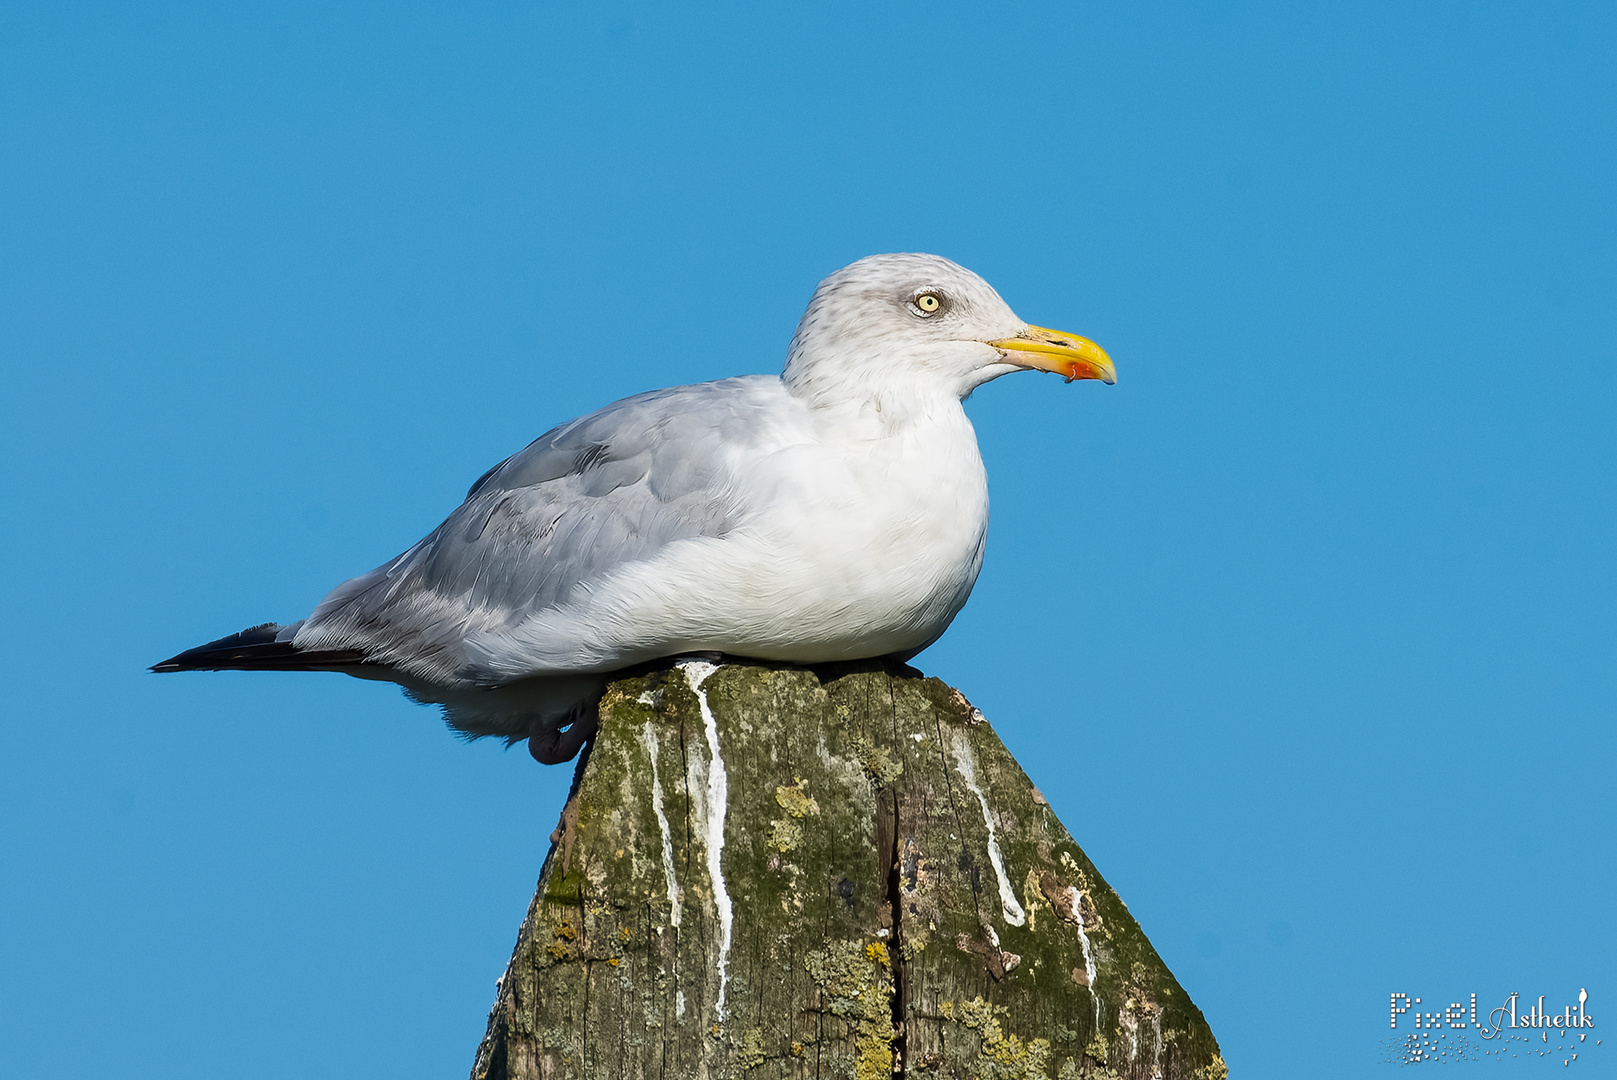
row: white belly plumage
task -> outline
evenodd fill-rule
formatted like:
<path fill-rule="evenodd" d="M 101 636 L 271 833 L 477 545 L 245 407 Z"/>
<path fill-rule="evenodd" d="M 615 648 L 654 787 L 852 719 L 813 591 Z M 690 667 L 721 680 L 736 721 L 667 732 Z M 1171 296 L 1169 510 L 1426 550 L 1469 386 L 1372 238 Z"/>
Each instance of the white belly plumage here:
<path fill-rule="evenodd" d="M 897 435 L 893 442 L 854 459 L 819 444 L 804 444 L 761 458 L 737 477 L 745 490 L 770 493 L 734 528 L 721 536 L 682 538 L 647 559 L 620 566 L 561 605 L 529 614 L 515 625 L 491 630 L 468 639 L 468 662 L 494 681 L 573 671 L 606 671 L 666 655 L 706 650 L 805 663 L 916 652 L 941 634 L 964 604 L 980 570 L 987 523 L 987 484 L 964 413 L 947 440 L 929 428 L 925 438 Z"/>

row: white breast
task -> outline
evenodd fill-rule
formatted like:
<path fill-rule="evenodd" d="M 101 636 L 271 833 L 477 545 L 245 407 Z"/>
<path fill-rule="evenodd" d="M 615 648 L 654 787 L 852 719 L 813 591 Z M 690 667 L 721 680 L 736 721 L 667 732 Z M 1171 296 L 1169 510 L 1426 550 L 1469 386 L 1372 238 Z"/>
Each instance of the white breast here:
<path fill-rule="evenodd" d="M 903 418 L 800 409 L 782 427 L 774 451 L 732 463 L 735 481 L 757 512 L 725 537 L 688 539 L 670 545 L 654 559 L 624 567 L 566 606 L 536 613 L 516 628 L 475 644 L 491 670 L 512 678 L 555 671 L 608 670 L 678 652 L 708 650 L 804 663 L 912 652 L 935 640 L 964 605 L 980 569 L 988 517 L 986 478 L 971 426 L 957 399 L 943 397 Z"/>

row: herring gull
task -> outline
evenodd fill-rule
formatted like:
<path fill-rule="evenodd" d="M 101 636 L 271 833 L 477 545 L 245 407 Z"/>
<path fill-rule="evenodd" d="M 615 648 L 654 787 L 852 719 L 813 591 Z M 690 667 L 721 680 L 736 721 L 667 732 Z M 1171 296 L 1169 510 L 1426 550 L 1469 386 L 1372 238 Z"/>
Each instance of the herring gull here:
<path fill-rule="evenodd" d="M 705 651 L 807 664 L 877 657 L 910 658 L 937 639 L 964 605 L 981 567 L 988 520 L 987 476 L 962 402 L 979 386 L 1002 375 L 1029 369 L 1113 383 L 1113 365 L 1101 348 L 1083 338 L 1023 323 L 984 279 L 947 259 L 923 253 L 869 256 L 829 276 L 817 287 L 798 326 L 781 376 L 744 376 L 638 394 L 555 428 L 481 477 L 443 524 L 400 556 L 333 589 L 302 621 L 258 626 L 186 651 L 152 670 L 330 670 L 398 683 L 417 701 L 442 704 L 447 721 L 462 734 L 524 740 L 540 762 L 566 761 L 593 731 L 595 706 L 612 672 L 660 658 Z"/>

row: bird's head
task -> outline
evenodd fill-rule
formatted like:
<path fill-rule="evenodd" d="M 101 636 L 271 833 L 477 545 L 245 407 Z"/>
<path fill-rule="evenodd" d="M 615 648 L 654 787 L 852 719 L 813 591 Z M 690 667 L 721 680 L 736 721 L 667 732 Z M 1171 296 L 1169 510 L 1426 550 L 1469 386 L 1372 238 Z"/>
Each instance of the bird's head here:
<path fill-rule="evenodd" d="M 944 391 L 963 399 L 984 382 L 1020 370 L 1042 370 L 1073 378 L 1116 382 L 1112 362 L 1098 346 L 1084 338 L 1030 325 L 1019 318 L 983 278 L 943 257 L 926 254 L 889 254 L 866 257 L 827 277 L 816 289 L 792 340 L 783 378 L 794 393 L 821 403 L 874 394 L 889 396 Z"/>

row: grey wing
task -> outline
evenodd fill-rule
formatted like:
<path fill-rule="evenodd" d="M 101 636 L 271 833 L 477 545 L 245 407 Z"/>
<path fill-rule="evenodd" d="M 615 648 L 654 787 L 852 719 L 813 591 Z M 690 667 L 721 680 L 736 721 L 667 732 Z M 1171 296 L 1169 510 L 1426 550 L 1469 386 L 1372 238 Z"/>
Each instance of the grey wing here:
<path fill-rule="evenodd" d="M 296 633 L 297 646 L 359 648 L 373 661 L 443 685 L 476 685 L 487 680 L 468 663 L 460 647 L 468 634 L 507 628 L 534 611 L 564 603 L 572 592 L 623 564 L 649 558 L 669 544 L 689 537 L 720 537 L 737 525 L 745 509 L 736 500 L 727 462 L 756 426 L 750 420 L 775 379 L 743 378 L 641 394 L 554 429 L 485 474 L 443 524 L 401 556 L 332 590 Z"/>

